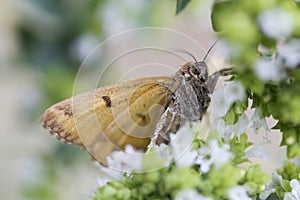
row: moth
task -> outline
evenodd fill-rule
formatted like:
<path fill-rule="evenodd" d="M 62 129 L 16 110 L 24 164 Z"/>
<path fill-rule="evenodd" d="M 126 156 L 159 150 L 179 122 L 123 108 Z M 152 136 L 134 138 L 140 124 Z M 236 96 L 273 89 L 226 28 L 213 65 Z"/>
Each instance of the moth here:
<path fill-rule="evenodd" d="M 113 151 L 124 149 L 127 144 L 131 145 L 137 149 L 144 150 L 155 144 L 168 143 L 170 133 L 176 133 L 182 124 L 200 121 L 206 112 L 211 100 L 209 95 L 213 92 L 219 77 L 229 75 L 231 68 L 224 69 L 216 72 L 208 77 L 208 68 L 205 60 L 213 45 L 208 51 L 203 60 L 198 62 L 193 55 L 194 62 L 189 62 L 185 64 L 172 76 L 165 76 L 142 78 L 108 86 L 98 88 L 62 101 L 48 108 L 40 118 L 43 127 L 49 129 L 51 134 L 56 135 L 57 139 L 81 146 L 91 154 L 93 158 L 99 161 L 103 164 L 107 164 L 106 157 L 110 155 Z"/>

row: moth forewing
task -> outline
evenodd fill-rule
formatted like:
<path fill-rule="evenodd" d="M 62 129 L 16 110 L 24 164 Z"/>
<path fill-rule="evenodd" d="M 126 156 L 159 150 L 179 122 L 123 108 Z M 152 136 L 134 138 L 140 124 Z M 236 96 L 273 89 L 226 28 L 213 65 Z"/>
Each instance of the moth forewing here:
<path fill-rule="evenodd" d="M 155 129 L 157 123 L 165 109 L 171 101 L 171 95 L 175 88 L 174 80 L 170 77 L 154 77 L 152 78 L 146 78 L 129 81 L 119 84 L 99 88 L 93 91 L 87 92 L 58 103 L 49 108 L 42 116 L 41 120 L 45 128 L 49 128 L 51 133 L 55 133 L 59 139 L 69 142 L 73 142 L 82 146 L 87 149 L 92 156 L 99 161 L 106 164 L 106 158 L 112 151 L 122 149 L 128 144 L 140 149 L 145 150 Z"/>

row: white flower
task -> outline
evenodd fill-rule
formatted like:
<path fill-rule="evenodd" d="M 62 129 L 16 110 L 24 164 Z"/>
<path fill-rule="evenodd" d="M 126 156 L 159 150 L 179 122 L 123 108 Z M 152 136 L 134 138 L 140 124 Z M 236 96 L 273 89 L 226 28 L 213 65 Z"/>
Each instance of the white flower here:
<path fill-rule="evenodd" d="M 144 154 L 141 152 L 135 151 L 131 145 L 127 145 L 125 148 L 125 151 L 116 151 L 111 154 L 111 156 L 107 157 L 108 166 L 114 169 L 120 170 L 122 171 L 131 172 L 135 171 L 136 172 L 142 170 L 142 165 Z"/>
<path fill-rule="evenodd" d="M 211 99 L 212 117 L 212 121 L 214 121 L 214 120 L 222 117 L 226 114 L 230 107 L 230 106 L 226 100 L 225 97 L 225 91 L 222 89 L 218 89 L 211 95 Z"/>
<path fill-rule="evenodd" d="M 225 142 L 228 142 L 231 138 L 231 133 L 232 133 L 230 129 L 231 127 L 231 126 L 227 124 L 224 120 L 225 119 L 220 118 L 215 120 L 214 120 L 212 124 L 213 128 L 218 131 L 219 135 L 223 138 L 224 138 Z"/>
<path fill-rule="evenodd" d="M 289 36 L 292 32 L 294 28 L 294 23 L 293 18 L 288 12 L 281 8 L 273 8 L 266 11 L 265 11 L 258 16 L 258 20 L 259 26 L 260 26 L 263 33 L 267 36 L 271 38 L 277 39 L 277 38 Z"/>
<path fill-rule="evenodd" d="M 260 143 L 250 147 L 250 148 L 246 150 L 246 158 L 250 158 L 253 157 L 258 158 L 267 159 L 267 157 L 269 154 L 269 153 L 264 151 L 264 150 L 261 148 L 265 146 L 265 144 L 269 143 L 269 141 L 265 141 Z"/>
<path fill-rule="evenodd" d="M 173 152 L 173 157 L 175 161 L 178 166 L 192 166 L 197 156 L 197 152 L 191 149 L 194 136 L 193 132 L 188 128 L 186 126 L 182 126 L 176 134 L 177 135 L 173 134 L 170 135 L 171 139 L 171 143 L 170 144 L 172 148 Z"/>
<path fill-rule="evenodd" d="M 170 163 L 172 159 L 172 154 L 170 146 L 165 144 L 166 143 L 163 143 L 158 146 L 159 145 L 154 145 L 148 152 L 152 151 L 153 150 L 156 154 L 158 157 L 158 159 L 164 161 L 166 163 Z"/>
<path fill-rule="evenodd" d="M 224 116 L 230 108 L 231 104 L 235 102 L 240 100 L 244 100 L 245 96 L 245 91 L 243 87 L 239 82 L 231 81 L 225 83 L 224 87 L 217 90 L 211 95 L 212 115 L 213 120 L 217 119 Z"/>
<path fill-rule="evenodd" d="M 264 59 L 259 59 L 261 60 L 257 60 L 255 64 L 255 72 L 258 78 L 263 81 L 279 81 L 284 75 L 282 72 L 281 66 L 280 65 L 277 61 Z"/>
<path fill-rule="evenodd" d="M 239 115 L 238 121 L 234 124 L 230 126 L 230 131 L 237 135 L 239 138 L 240 136 L 240 135 L 246 132 L 249 128 L 251 124 L 249 121 L 248 117 L 244 112 L 240 117 Z"/>
<path fill-rule="evenodd" d="M 218 168 L 222 167 L 225 163 L 229 161 L 232 156 L 232 154 L 229 149 L 230 149 L 229 145 L 227 144 L 225 144 L 221 147 L 219 147 L 218 142 L 215 140 L 211 140 L 209 143 L 209 147 L 204 147 L 199 150 L 200 155 L 205 156 L 208 154 L 210 155 L 210 158 L 208 159 L 204 157 L 199 157 L 196 161 L 196 163 L 200 165 L 201 172 L 205 173 L 209 172 L 211 164 L 212 165 L 213 165 L 217 168 Z"/>
<path fill-rule="evenodd" d="M 272 179 L 266 186 L 266 188 L 264 192 L 259 195 L 259 198 L 263 200 L 267 199 L 269 195 L 275 192 L 275 188 L 276 186 L 280 186 L 281 184 L 282 179 L 281 175 L 280 175 L 276 172 L 275 171 L 272 175 Z"/>
<path fill-rule="evenodd" d="M 250 200 L 252 199 L 248 196 L 247 192 L 247 188 L 243 186 L 236 186 L 234 187 L 229 189 L 228 192 L 228 196 L 230 200 Z"/>
<path fill-rule="evenodd" d="M 238 82 L 234 81 L 229 81 L 231 82 L 226 82 L 224 87 L 225 93 L 225 98 L 227 102 L 228 105 L 230 105 L 235 102 L 237 101 L 244 100 L 245 96 L 245 91 L 242 85 Z"/>
<path fill-rule="evenodd" d="M 199 194 L 196 190 L 192 189 L 185 189 L 187 190 L 183 190 L 177 193 L 175 197 L 175 200 L 211 200 L 211 198 L 207 197 L 205 197 Z"/>
<path fill-rule="evenodd" d="M 104 166 L 100 164 L 98 163 L 100 162 L 95 162 L 96 167 L 98 168 L 101 174 L 98 178 L 97 176 L 97 181 L 100 187 L 104 186 L 108 182 L 114 180 L 121 180 L 123 177 L 123 173 L 114 169 L 109 168 Z"/>
<path fill-rule="evenodd" d="M 293 179 L 290 181 L 290 185 L 292 189 L 292 191 L 290 192 L 285 194 L 284 199 L 285 200 L 299 200 L 300 198 L 300 188 L 299 181 L 295 179 Z"/>
<path fill-rule="evenodd" d="M 300 166 L 300 159 L 297 157 L 290 159 L 290 162 L 294 164 L 298 167 Z"/>
<path fill-rule="evenodd" d="M 252 127 L 255 133 L 257 134 L 259 129 L 263 128 L 265 131 L 266 132 L 270 132 L 270 130 L 268 126 L 265 118 L 261 118 L 261 113 L 260 109 L 255 109 L 255 111 L 252 117 L 251 118 Z"/>
<path fill-rule="evenodd" d="M 148 171 L 152 171 L 158 169 L 168 166 L 172 161 L 173 157 L 172 154 L 172 150 L 170 146 L 163 143 L 158 146 L 159 145 L 154 145 L 149 149 L 147 151 L 145 155 L 144 154 L 143 165 L 143 170 L 144 172 Z"/>
<path fill-rule="evenodd" d="M 278 45 L 279 54 L 281 55 L 285 62 L 286 66 L 286 67 L 291 68 L 298 67 L 296 66 L 300 64 L 300 40 L 298 39 L 292 39 L 287 43 L 280 45 Z"/>

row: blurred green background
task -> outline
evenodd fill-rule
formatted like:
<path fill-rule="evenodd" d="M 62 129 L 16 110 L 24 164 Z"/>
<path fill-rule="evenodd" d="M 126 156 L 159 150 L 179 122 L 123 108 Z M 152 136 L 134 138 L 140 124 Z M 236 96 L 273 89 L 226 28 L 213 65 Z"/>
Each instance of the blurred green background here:
<path fill-rule="evenodd" d="M 1 97 L 0 106 L 1 110 L 0 119 L 0 156 L 1 160 L 0 169 L 0 199 L 21 200 L 88 199 L 94 189 L 98 187 L 97 180 L 99 173 L 90 160 L 89 155 L 79 148 L 72 145 L 66 145 L 52 138 L 46 129 L 45 131 L 38 122 L 39 117 L 47 107 L 72 95 L 73 85 L 77 71 L 88 52 L 100 42 L 113 35 L 126 30 L 139 27 L 154 26 L 176 29 L 209 46 L 212 40 L 212 30 L 209 24 L 209 2 L 192 2 L 189 12 L 175 16 L 175 0 L 162 1 L 130 0 L 119 1 L 115 0 L 66 0 L 62 1 L 48 0 L 2 0 L 0 7 L 0 79 Z M 180 47 L 179 43 L 173 47 Z"/>
<path fill-rule="evenodd" d="M 0 171 L 0 199 L 19 200 L 88 199 L 97 186 L 98 171 L 90 161 L 88 154 L 75 146 L 62 144 L 54 139 L 41 126 L 37 121 L 39 117 L 47 107 L 72 95 L 73 85 L 77 71 L 88 52 L 100 42 L 113 35 L 133 28 L 153 26 L 174 29 L 186 34 L 207 48 L 214 42 L 214 34 L 210 24 L 210 13 L 211 1 L 192 1 L 184 11 L 175 17 L 175 0 L 162 1 L 134 0 L 66 0 L 62 1 L 48 0 L 2 0 L 0 7 L 0 77 L 1 98 L 0 105 L 1 110 L 0 119 L 0 156 L 1 160 Z M 174 43 L 174 47 L 180 48 L 181 44 Z"/>

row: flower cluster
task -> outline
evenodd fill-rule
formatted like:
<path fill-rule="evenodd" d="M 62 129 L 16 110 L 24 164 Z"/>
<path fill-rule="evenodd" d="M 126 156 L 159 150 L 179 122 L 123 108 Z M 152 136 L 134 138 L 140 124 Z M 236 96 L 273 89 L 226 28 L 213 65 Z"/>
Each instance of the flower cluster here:
<path fill-rule="evenodd" d="M 152 147 L 145 155 L 133 158 L 129 153 L 136 153 L 132 147 L 126 147 L 125 152 L 115 152 L 108 159 L 109 168 L 100 166 L 103 175 L 100 180 L 100 187 L 95 194 L 94 200 L 107 199 L 166 199 L 170 197 L 173 199 L 218 199 L 222 198 L 237 199 L 251 199 L 261 192 L 268 180 L 268 177 L 262 173 L 258 165 L 251 165 L 247 170 L 237 165 L 246 162 L 251 156 L 262 157 L 267 156 L 259 149 L 264 144 L 252 145 L 249 141 L 245 132 L 250 129 L 257 131 L 262 128 L 268 131 L 268 127 L 265 120 L 260 118 L 259 111 L 256 111 L 250 119 L 244 114 L 239 117 L 237 121 L 231 123 L 227 123 L 226 118 L 226 113 L 232 109 L 232 105 L 239 101 L 244 101 L 245 93 L 242 86 L 236 82 L 228 82 L 224 87 L 216 91 L 216 94 L 212 96 L 212 101 L 217 108 L 220 98 L 227 102 L 226 111 L 223 115 L 213 114 L 211 118 L 211 124 L 217 123 L 211 128 L 208 139 L 199 139 L 193 130 L 185 126 L 181 127 L 177 133 L 170 136 L 171 140 L 169 145 L 164 144 Z M 218 124 L 223 121 L 222 129 L 218 129 Z M 230 96 L 229 101 L 225 96 Z M 113 169 L 123 170 L 118 172 Z"/>
<path fill-rule="evenodd" d="M 123 168 L 126 173 L 119 172 L 116 177 L 106 176 L 101 183 L 100 187 L 94 194 L 94 200 L 107 199 L 229 199 L 233 200 L 242 199 L 279 199 L 292 200 L 300 199 L 300 165 L 298 159 L 300 155 L 300 54 L 300 22 L 299 1 L 291 0 L 282 1 L 278 0 L 272 0 L 260 1 L 216 0 L 213 6 L 212 15 L 212 24 L 215 31 L 219 33 L 220 43 L 226 53 L 225 57 L 230 64 L 234 66 L 232 78 L 224 84 L 223 88 L 214 92 L 210 109 L 209 133 L 207 138 L 199 138 L 196 133 L 202 130 L 192 130 L 183 126 L 176 135 L 171 135 L 171 141 L 169 145 L 155 146 L 144 155 L 132 160 L 122 152 L 115 153 L 109 160 L 109 167 Z M 279 129 L 283 134 L 281 145 L 287 147 L 287 157 L 294 160 L 284 163 L 282 168 L 273 174 L 271 179 L 262 172 L 259 165 L 248 163 L 248 167 L 241 167 L 242 163 L 248 162 L 251 157 L 266 158 L 268 154 L 262 151 L 262 147 L 269 142 L 269 129 L 265 118 L 271 116 L 278 121 L 274 129 Z M 247 140 L 249 129 L 258 135 L 262 129 L 265 133 L 264 139 L 256 145 Z M 250 118 L 247 111 L 250 105 L 254 112 Z M 102 168 L 103 174 L 110 175 L 116 172 L 107 173 L 108 168 Z M 189 0 L 178 0 L 182 5 L 186 5 Z M 128 147 L 127 152 L 135 152 L 132 148 Z"/>

